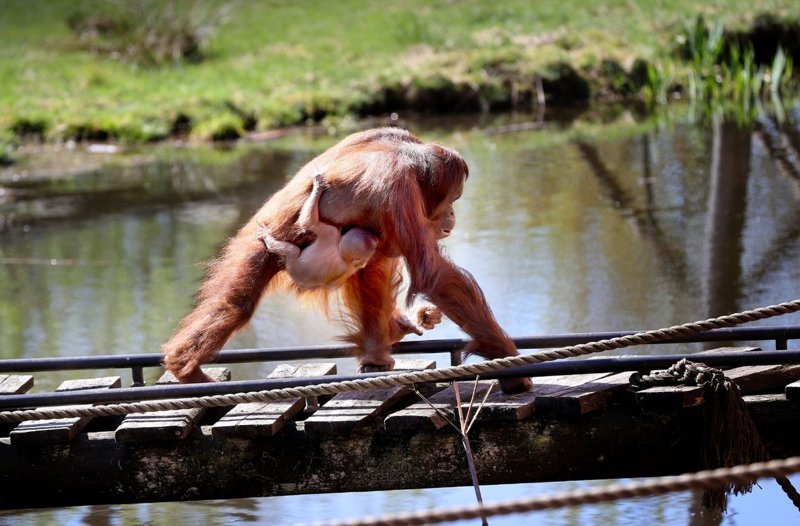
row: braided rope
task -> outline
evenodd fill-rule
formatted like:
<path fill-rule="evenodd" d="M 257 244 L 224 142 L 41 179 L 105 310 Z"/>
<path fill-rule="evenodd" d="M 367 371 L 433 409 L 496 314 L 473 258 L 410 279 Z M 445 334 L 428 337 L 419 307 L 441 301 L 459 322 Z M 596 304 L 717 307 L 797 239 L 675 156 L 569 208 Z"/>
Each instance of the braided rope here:
<path fill-rule="evenodd" d="M 565 347 L 540 353 L 514 356 L 470 364 L 355 380 L 270 390 L 205 396 L 191 398 L 102 405 L 87 407 L 45 408 L 0 412 L 0 422 L 13 423 L 28 420 L 79 417 L 99 417 L 158 411 L 229 406 L 242 403 L 275 401 L 293 398 L 326 395 L 377 388 L 404 386 L 427 382 L 450 381 L 514 367 L 539 363 L 643 344 L 657 343 L 715 329 L 728 327 L 800 311 L 800 300 L 787 302 L 715 318 L 594 342 Z"/>
<path fill-rule="evenodd" d="M 712 489 L 724 484 L 734 483 L 747 484 L 764 477 L 784 478 L 789 475 L 800 471 L 800 456 L 786 459 L 697 472 L 678 476 L 656 478 L 640 482 L 544 495 L 536 497 L 505 501 L 490 504 L 438 509 L 389 515 L 382 517 L 367 517 L 360 519 L 314 523 L 314 526 L 395 526 L 418 525 L 479 518 L 485 516 L 506 515 L 588 504 L 594 504 L 632 498 L 661 495 L 668 493 L 698 489 Z"/>
<path fill-rule="evenodd" d="M 800 494 L 787 477 L 783 476 L 779 477 L 775 477 L 775 479 L 778 484 L 795 507 L 800 511 Z"/>

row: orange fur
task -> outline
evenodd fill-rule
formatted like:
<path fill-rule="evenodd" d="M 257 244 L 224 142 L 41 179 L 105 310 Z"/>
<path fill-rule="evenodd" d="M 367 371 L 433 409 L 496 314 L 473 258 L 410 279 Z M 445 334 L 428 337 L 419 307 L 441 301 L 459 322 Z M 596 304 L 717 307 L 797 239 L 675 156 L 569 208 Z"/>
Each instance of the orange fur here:
<path fill-rule="evenodd" d="M 314 174 L 324 173 L 327 199 L 320 202 L 320 219 L 339 227 L 359 227 L 374 233 L 381 241 L 367 266 L 350 277 L 341 290 L 348 330 L 345 339 L 357 345 L 362 366 L 392 367 L 391 346 L 406 333 L 395 300 L 400 286 L 399 257 L 405 259 L 411 280 L 407 301 L 419 294 L 427 297 L 474 339 L 466 350 L 489 358 L 516 355 L 515 346 L 494 318 L 482 292 L 474 278 L 440 253 L 436 232 L 430 220 L 441 215 L 460 195 L 469 169 L 461 156 L 450 148 L 424 143 L 408 132 L 391 127 L 352 134 L 304 166 L 281 190 L 275 193 L 235 237 L 226 246 L 200 290 L 195 309 L 183 321 L 174 337 L 163 346 L 166 366 L 182 381 L 204 380 L 198 366 L 211 360 L 230 335 L 249 320 L 257 303 L 281 267 L 280 259 L 269 253 L 257 237 L 256 230 L 264 225 L 273 237 L 300 245 L 309 241 L 296 224 L 299 213 L 311 190 Z M 529 379 L 503 380 L 503 390 L 516 391 L 530 387 Z M 326 290 L 316 294 L 324 303 L 329 298 Z"/>

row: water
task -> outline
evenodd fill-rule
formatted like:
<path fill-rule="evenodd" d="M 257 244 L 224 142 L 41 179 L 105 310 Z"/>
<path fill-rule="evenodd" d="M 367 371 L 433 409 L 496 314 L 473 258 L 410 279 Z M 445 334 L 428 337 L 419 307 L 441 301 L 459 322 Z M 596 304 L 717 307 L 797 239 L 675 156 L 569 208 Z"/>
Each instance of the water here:
<path fill-rule="evenodd" d="M 476 275 L 500 323 L 513 335 L 656 328 L 799 298 L 800 290 L 800 111 L 794 110 L 783 124 L 767 116 L 746 128 L 720 122 L 701 127 L 678 120 L 637 122 L 627 114 L 608 124 L 584 120 L 513 133 L 492 133 L 470 121 L 411 127 L 424 138 L 453 146 L 465 155 L 472 171 L 462 198 L 456 205 L 459 226 L 445 244 L 450 258 Z M 156 170 L 143 187 L 82 200 L 54 221 L 30 222 L 37 209 L 52 217 L 48 204 L 64 195 L 27 201 L 29 216 L 16 218 L 14 228 L 0 233 L 0 358 L 156 352 L 188 309 L 207 260 L 285 179 L 316 151 L 334 140 L 296 137 L 275 145 L 255 147 L 233 167 L 242 180 L 229 182 L 231 167 L 209 169 L 174 161 L 185 184 L 161 184 L 170 177 Z M 286 523 L 473 503 L 472 488 L 441 489 L 250 499 L 232 501 L 84 507 L 0 514 L 0 524 Z M 322 344 L 334 341 L 339 329 L 317 313 L 305 311 L 290 297 L 269 296 L 250 325 L 231 340 L 229 348 Z M 688 492 L 673 495 L 529 515 L 522 520 L 538 524 L 628 525 L 655 519 L 664 524 L 705 524 L 689 512 L 697 498 Z M 721 524 L 733 525 L 776 522 L 797 516 L 774 482 L 763 481 L 753 494 L 733 498 Z M 486 501 L 606 484 L 595 481 L 484 487 Z M 37 376 L 37 390 L 50 389 L 78 372 Z M 237 380 L 265 374 L 271 366 L 233 366 Z M 447 322 L 425 337 L 445 338 L 462 336 L 457 327 Z M 800 316 L 792 315 L 760 324 L 799 324 Z M 520 524 L 520 517 L 492 518 L 491 524 Z M 353 371 L 353 360 L 339 360 L 339 371 Z M 701 349 L 689 345 L 674 352 Z M 219 189 L 210 197 L 203 189 Z"/>

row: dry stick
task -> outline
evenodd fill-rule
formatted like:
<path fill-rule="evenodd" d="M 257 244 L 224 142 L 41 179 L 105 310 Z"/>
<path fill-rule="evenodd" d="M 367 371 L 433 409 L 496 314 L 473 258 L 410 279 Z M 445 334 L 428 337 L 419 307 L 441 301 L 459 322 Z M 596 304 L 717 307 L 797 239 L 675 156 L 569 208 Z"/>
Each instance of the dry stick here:
<path fill-rule="evenodd" d="M 457 427 L 445 413 L 435 406 L 420 392 L 412 385 L 412 390 L 451 426 L 461 436 L 465 451 L 469 470 L 478 502 L 481 506 L 483 502 L 474 462 L 474 458 L 468 438 L 469 431 L 476 420 L 497 381 L 491 383 L 489 388 L 473 417 L 469 420 L 469 411 L 466 420 L 463 416 L 461 406 L 460 393 L 455 382 L 453 384 L 454 392 L 459 413 L 460 424 L 461 428 Z M 472 408 L 476 396 L 479 377 L 476 377 L 470 404 L 470 408 Z M 488 526 L 488 521 L 486 517 L 482 517 L 483 525 Z"/>
<path fill-rule="evenodd" d="M 479 383 L 479 377 L 476 377 L 473 384 L 473 388 L 467 413 L 466 417 L 466 421 L 470 422 L 470 419 Z M 460 396 L 460 392 L 459 394 L 458 396 Z"/>
<path fill-rule="evenodd" d="M 452 427 L 458 432 L 460 433 L 459 429 L 451 420 L 445 413 L 438 408 L 434 406 L 435 405 L 412 385 L 412 391 L 416 394 L 425 402 L 444 420 Z"/>
<path fill-rule="evenodd" d="M 483 399 L 478 407 L 476 412 L 470 423 L 466 430 L 467 435 L 471 429 L 473 425 L 477 420 L 479 415 L 485 404 L 494 387 L 497 385 L 497 381 L 493 381 L 490 385 Z"/>
<path fill-rule="evenodd" d="M 459 417 L 460 433 L 462 442 L 465 452 L 469 471 L 478 504 L 482 508 L 483 502 L 476 470 L 474 462 L 474 458 L 466 431 L 468 424 L 465 420 L 463 412 L 459 388 L 456 381 L 452 385 L 454 390 Z M 466 416 L 469 417 L 478 387 L 479 377 L 476 377 L 470 402 L 470 406 Z M 481 513 L 482 526 L 489 526 L 488 520 L 486 516 Z"/>

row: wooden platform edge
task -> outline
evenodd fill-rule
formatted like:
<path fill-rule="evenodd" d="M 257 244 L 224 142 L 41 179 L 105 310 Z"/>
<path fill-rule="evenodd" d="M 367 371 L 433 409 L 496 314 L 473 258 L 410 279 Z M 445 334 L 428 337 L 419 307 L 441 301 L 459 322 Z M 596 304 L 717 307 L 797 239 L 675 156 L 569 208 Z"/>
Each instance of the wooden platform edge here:
<path fill-rule="evenodd" d="M 471 483 L 458 433 L 439 430 L 393 433 L 374 425 L 360 433 L 344 436 L 314 435 L 289 427 L 273 438 L 243 442 L 215 439 L 207 428 L 166 446 L 164 442 L 117 443 L 112 432 L 82 434 L 69 444 L 30 449 L 13 447 L 7 438 L 0 439 L 0 508 L 13 508 L 200 499 L 219 499 L 349 491 L 362 491 L 467 485 Z M 696 470 L 702 435 L 702 411 L 682 410 L 671 412 L 642 412 L 632 417 L 629 412 L 611 411 L 564 419 L 539 414 L 528 420 L 478 422 L 470 433 L 481 484 L 489 484 L 668 475 Z M 794 439 L 800 432 L 800 410 L 781 396 L 757 398 L 758 409 L 752 415 L 764 438 L 785 456 L 800 454 L 800 442 Z"/>

